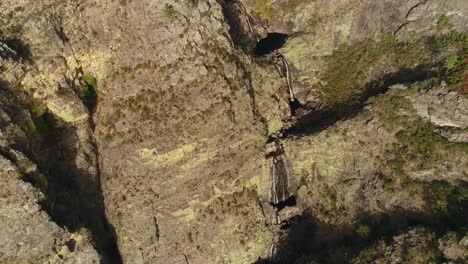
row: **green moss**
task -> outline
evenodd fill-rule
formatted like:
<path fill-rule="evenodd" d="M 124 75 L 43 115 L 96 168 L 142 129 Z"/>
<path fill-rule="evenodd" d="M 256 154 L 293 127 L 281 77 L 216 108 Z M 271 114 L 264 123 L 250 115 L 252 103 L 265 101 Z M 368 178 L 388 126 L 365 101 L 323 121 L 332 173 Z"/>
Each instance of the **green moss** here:
<path fill-rule="evenodd" d="M 464 155 L 468 154 L 468 145 L 460 143 L 454 143 L 448 141 L 438 133 L 435 132 L 436 127 L 435 127 L 430 123 L 426 122 L 421 119 L 419 119 L 411 125 L 412 129 L 408 129 L 409 133 L 405 135 L 400 137 L 401 142 L 416 145 L 414 148 L 419 153 L 424 156 L 425 161 L 430 161 L 434 162 L 444 155 L 460 155 Z M 412 134 L 411 138 L 407 136 Z"/>
<path fill-rule="evenodd" d="M 440 134 L 433 132 L 434 128 L 431 124 L 418 119 L 412 126 L 403 131 L 397 132 L 396 137 L 402 146 L 400 148 L 400 155 L 407 157 L 416 156 L 419 161 L 419 167 L 428 166 L 432 165 L 439 157 L 438 150 L 444 147 L 446 141 Z"/>
<path fill-rule="evenodd" d="M 467 55 L 468 43 L 468 34 L 464 33 L 460 33 L 455 31 L 450 31 L 449 33 L 440 35 L 434 35 L 424 37 L 418 40 L 423 42 L 419 44 L 422 44 L 426 46 L 434 53 L 445 51 L 449 49 L 460 50 L 463 54 Z M 416 45 L 418 41 L 416 39 Z"/>
<path fill-rule="evenodd" d="M 98 90 L 97 79 L 92 75 L 88 73 L 86 74 L 85 74 L 81 77 L 82 85 L 77 91 L 79 95 L 83 100 L 84 102 L 90 109 L 94 107 L 97 101 L 98 94 L 99 94 Z"/>
<path fill-rule="evenodd" d="M 468 145 L 454 142 L 449 142 L 437 132 L 437 128 L 431 123 L 418 116 L 410 101 L 402 95 L 389 94 L 389 95 L 372 98 L 369 102 L 374 105 L 379 119 L 388 131 L 399 131 L 395 134 L 397 141 L 387 153 L 385 161 L 395 176 L 400 179 L 400 187 L 405 186 L 410 192 L 417 193 L 422 193 L 421 185 L 414 183 L 409 176 L 409 172 L 421 170 L 438 168 L 437 167 L 441 160 L 451 160 L 468 154 Z M 414 90 L 426 89 L 428 86 L 432 86 L 430 79 L 423 83 L 412 86 L 408 90 L 400 93 L 410 93 Z M 391 189 L 395 187 L 393 180 L 385 183 L 386 188 Z"/>
<path fill-rule="evenodd" d="M 389 161 L 389 165 L 393 166 L 393 171 L 400 176 L 405 177 L 405 171 L 409 170 L 418 169 L 431 168 L 443 157 L 447 158 L 447 155 L 466 155 L 468 152 L 468 146 L 458 143 L 449 142 L 443 137 L 439 133 L 435 132 L 436 127 L 415 114 L 415 110 L 411 107 L 411 102 L 403 96 L 395 95 L 375 98 L 369 101 L 376 105 L 378 109 L 379 118 L 388 131 L 399 130 L 396 136 L 398 143 L 394 148 L 394 158 Z M 417 85 L 411 89 L 421 89 Z"/>
<path fill-rule="evenodd" d="M 50 139 L 53 133 L 54 124 L 55 120 L 52 115 L 48 113 L 46 103 L 42 100 L 33 96 L 26 92 L 22 85 L 23 75 L 21 78 L 11 85 L 5 87 L 3 92 L 0 97 L 0 106 L 5 109 L 15 112 L 17 114 L 12 116 L 13 120 L 18 126 L 17 130 L 19 129 L 27 135 L 29 147 L 28 152 L 29 150 L 28 156 L 36 161 L 42 161 L 46 158 L 43 146 L 45 145 L 46 141 Z M 37 183 L 45 187 L 43 179 L 38 179 Z"/>
<path fill-rule="evenodd" d="M 366 239 L 370 237 L 371 235 L 371 230 L 369 226 L 365 225 L 360 225 L 356 230 L 357 235 L 362 238 Z"/>
<path fill-rule="evenodd" d="M 468 216 L 466 210 L 468 206 L 468 188 L 462 185 L 458 186 L 451 185 L 447 182 L 443 181 L 433 181 L 435 182 L 425 183 L 424 186 L 424 191 L 425 199 L 427 203 L 431 208 L 433 212 L 443 215 L 447 216 L 450 220 L 451 224 L 455 226 L 462 226 L 467 224 L 463 221 Z"/>
<path fill-rule="evenodd" d="M 164 9 L 163 7 L 162 13 L 163 17 L 169 18 L 174 16 L 175 14 L 175 10 L 173 6 L 174 5 L 168 4 L 166 2 Z"/>
<path fill-rule="evenodd" d="M 258 13 L 262 19 L 269 21 L 271 21 L 273 12 L 270 0 L 254 0 L 254 8 L 253 6 L 254 11 Z"/>
<path fill-rule="evenodd" d="M 448 71 L 456 67 L 458 64 L 460 60 L 460 57 L 457 55 L 452 55 L 448 57 L 447 57 L 445 61 L 445 65 Z"/>
<path fill-rule="evenodd" d="M 85 84 L 85 86 L 84 88 L 87 93 L 97 93 L 97 81 L 95 77 L 90 74 L 86 74 L 84 75 L 83 75 L 82 79 Z"/>
<path fill-rule="evenodd" d="M 18 6 L 14 8 L 15 13 L 16 12 L 20 12 L 24 11 L 24 7 L 22 6 Z"/>
<path fill-rule="evenodd" d="M 444 16 L 441 16 L 437 23 L 436 28 L 438 30 L 450 29 L 452 28 L 452 24 L 450 22 L 450 18 L 448 16 L 442 15 Z"/>
<path fill-rule="evenodd" d="M 15 28 L 11 27 L 5 27 L 7 28 L 2 28 L 0 31 L 0 37 L 2 37 L 8 39 L 13 39 L 17 38 L 18 34 L 18 32 Z"/>
<path fill-rule="evenodd" d="M 445 74 L 449 88 L 454 91 L 456 91 L 461 94 L 467 93 L 468 67 L 468 59 L 465 59 L 467 54 L 466 53 L 461 55 L 452 55 L 446 58 L 445 62 L 446 70 Z"/>
<path fill-rule="evenodd" d="M 385 57 L 396 57 L 397 54 L 406 53 L 418 54 L 422 53 L 418 46 L 414 46 L 413 50 L 409 52 L 410 46 L 400 46 L 394 38 L 389 36 L 380 42 L 376 42 L 372 40 L 351 46 L 342 46 L 331 56 L 327 58 L 327 71 L 324 77 L 325 85 L 321 87 L 323 99 L 328 105 L 342 104 L 350 101 L 355 102 L 359 101 L 362 91 L 361 87 L 368 71 L 374 65 L 381 59 Z"/>

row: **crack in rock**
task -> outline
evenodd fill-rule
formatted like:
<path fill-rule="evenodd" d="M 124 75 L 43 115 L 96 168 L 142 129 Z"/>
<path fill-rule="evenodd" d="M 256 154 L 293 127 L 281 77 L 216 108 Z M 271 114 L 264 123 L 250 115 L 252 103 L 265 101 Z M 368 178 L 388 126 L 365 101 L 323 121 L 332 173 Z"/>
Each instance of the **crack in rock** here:
<path fill-rule="evenodd" d="M 419 7 L 426 4 L 429 0 L 425 0 L 416 4 L 410 8 L 405 16 L 405 21 L 401 24 L 398 27 L 394 32 L 393 35 L 396 36 L 399 32 L 402 29 L 407 25 L 415 20 L 408 20 L 409 17 L 414 10 Z"/>

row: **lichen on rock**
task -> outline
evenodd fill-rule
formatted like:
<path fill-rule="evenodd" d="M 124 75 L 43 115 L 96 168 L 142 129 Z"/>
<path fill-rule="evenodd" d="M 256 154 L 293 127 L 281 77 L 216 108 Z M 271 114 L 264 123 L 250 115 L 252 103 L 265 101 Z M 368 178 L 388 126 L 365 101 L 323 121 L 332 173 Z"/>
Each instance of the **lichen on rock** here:
<path fill-rule="evenodd" d="M 110 1 L 8 0 L 0 2 L 0 175 L 0 225 L 7 227 L 1 235 L 0 262 L 14 263 L 232 263 L 418 263 L 467 260 L 464 238 L 466 229 L 467 121 L 467 1 L 371 0 L 304 0 Z"/>

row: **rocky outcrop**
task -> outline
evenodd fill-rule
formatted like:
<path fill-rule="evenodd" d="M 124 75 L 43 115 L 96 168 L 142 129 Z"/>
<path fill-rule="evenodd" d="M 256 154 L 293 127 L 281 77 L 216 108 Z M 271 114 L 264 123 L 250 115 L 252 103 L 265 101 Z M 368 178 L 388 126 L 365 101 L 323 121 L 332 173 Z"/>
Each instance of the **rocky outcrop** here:
<path fill-rule="evenodd" d="M 468 123 L 466 110 L 468 110 L 466 106 L 467 104 L 466 98 L 458 95 L 455 91 L 448 90 L 444 82 L 441 86 L 431 90 L 427 93 L 420 94 L 416 97 L 411 99 L 417 112 L 423 119 L 427 120 L 439 128 L 441 134 L 450 141 L 467 143 L 468 137 L 466 131 Z"/>
<path fill-rule="evenodd" d="M 1 183 L 0 216 L 0 224 L 4 229 L 0 236 L 0 238 L 3 242 L 0 248 L 0 262 L 9 263 L 99 263 L 100 259 L 99 254 L 93 249 L 91 235 L 85 230 L 79 230 L 72 233 L 60 227 L 51 220 L 47 213 L 41 210 L 41 199 L 45 199 L 45 195 L 35 188 L 29 183 L 22 181 L 26 176 L 21 174 L 19 169 L 8 160 L 0 156 L 0 165 L 2 169 L 0 173 L 2 179 Z"/>
<path fill-rule="evenodd" d="M 108 1 L 9 0 L 0 2 L 1 29 L 0 42 L 0 168 L 4 174 L 0 221 L 10 229 L 2 236 L 1 261 L 111 263 L 249 263 L 267 261 L 278 263 L 307 263 L 332 259 L 337 262 L 368 260 L 364 253 L 386 251 L 384 259 L 395 262 L 419 260 L 404 249 L 409 247 L 436 250 L 426 261 L 438 260 L 441 251 L 451 261 L 465 258 L 450 231 L 462 232 L 466 215 L 466 76 L 466 1 L 363 1 L 347 0 L 323 1 L 216 0 L 198 1 Z M 437 233 L 433 239 L 412 231 L 417 224 Z M 378 241 L 392 238 L 392 244 L 379 245 Z"/>

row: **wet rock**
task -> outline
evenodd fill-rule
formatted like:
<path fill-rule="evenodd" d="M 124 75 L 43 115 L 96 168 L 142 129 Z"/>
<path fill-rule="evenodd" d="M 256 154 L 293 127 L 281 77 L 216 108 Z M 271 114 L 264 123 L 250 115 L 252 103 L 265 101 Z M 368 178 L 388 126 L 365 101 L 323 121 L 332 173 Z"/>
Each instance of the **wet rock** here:
<path fill-rule="evenodd" d="M 276 140 L 272 142 L 266 144 L 266 148 L 265 152 L 267 157 L 272 156 L 277 156 L 283 153 L 284 151 L 282 146 L 280 142 Z"/>
<path fill-rule="evenodd" d="M 276 208 L 268 202 L 262 202 L 262 210 L 265 217 L 265 221 L 267 225 L 271 225 L 272 226 L 278 224 L 278 219 L 277 208 Z"/>
<path fill-rule="evenodd" d="M 279 204 L 287 201 L 290 197 L 295 195 L 295 192 L 297 187 L 296 180 L 292 174 L 290 169 L 289 164 L 284 154 L 277 155 L 279 156 L 274 156 L 271 160 L 270 179 L 269 188 L 264 196 L 267 201 L 274 205 L 278 205 Z"/>

